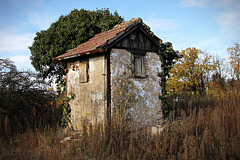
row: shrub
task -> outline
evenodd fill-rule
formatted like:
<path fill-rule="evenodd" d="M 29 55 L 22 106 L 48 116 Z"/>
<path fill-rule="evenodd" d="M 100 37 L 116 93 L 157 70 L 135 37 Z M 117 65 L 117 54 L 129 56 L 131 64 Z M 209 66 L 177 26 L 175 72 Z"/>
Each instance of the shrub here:
<path fill-rule="evenodd" d="M 56 108 L 54 96 L 56 96 L 52 92 L 48 92 L 45 88 L 46 88 L 46 84 L 36 77 L 35 73 L 25 71 L 21 72 L 17 71 L 16 67 L 13 62 L 7 59 L 0 59 L 0 122 L 0 136 L 9 136 L 13 135 L 18 132 L 22 133 L 29 128 L 33 130 L 39 129 L 43 129 L 47 126 L 55 126 L 57 123 L 61 111 L 57 108 Z"/>

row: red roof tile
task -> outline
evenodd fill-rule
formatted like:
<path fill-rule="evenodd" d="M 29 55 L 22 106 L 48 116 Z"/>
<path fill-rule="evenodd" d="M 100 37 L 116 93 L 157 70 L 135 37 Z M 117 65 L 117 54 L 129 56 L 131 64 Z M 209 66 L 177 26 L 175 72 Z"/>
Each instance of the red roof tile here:
<path fill-rule="evenodd" d="M 55 59 L 59 60 L 67 58 L 89 54 L 100 52 L 104 51 L 102 47 L 110 41 L 116 37 L 118 37 L 119 34 L 124 33 L 124 31 L 128 28 L 132 26 L 135 26 L 135 24 L 142 23 L 142 22 L 141 18 L 134 18 L 129 21 L 125 22 L 123 22 L 117 25 L 112 29 L 105 32 L 100 33 L 95 35 L 94 37 L 90 39 L 86 42 L 79 45 L 75 48 L 68 50 L 66 53 L 59 56 L 55 58 Z M 158 37 L 154 36 L 156 39 L 160 40 Z M 146 24 L 145 26 L 147 27 Z M 149 30 L 149 27 L 148 28 Z M 153 36 L 153 33 L 152 34 Z"/>

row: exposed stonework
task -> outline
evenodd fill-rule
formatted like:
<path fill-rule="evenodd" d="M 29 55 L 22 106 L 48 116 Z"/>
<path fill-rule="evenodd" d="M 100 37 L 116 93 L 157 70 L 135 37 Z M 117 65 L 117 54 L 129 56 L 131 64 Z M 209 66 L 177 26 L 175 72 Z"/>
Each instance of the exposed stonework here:
<path fill-rule="evenodd" d="M 148 52 L 147 54 L 146 52 L 146 59 L 145 63 L 147 70 L 146 68 L 146 73 L 147 77 L 145 78 L 140 78 L 130 77 L 129 79 L 138 87 L 140 91 L 137 96 L 138 101 L 132 111 L 134 116 L 134 122 L 136 123 L 137 127 L 147 126 L 152 125 L 159 122 L 160 121 L 162 117 L 161 108 L 161 102 L 159 99 L 159 94 L 161 93 L 161 89 L 159 83 L 159 78 L 157 75 L 157 71 L 160 70 L 161 63 L 157 54 L 152 52 Z M 131 52 L 121 49 L 112 49 L 111 54 L 111 82 L 112 90 L 116 89 L 116 85 L 115 80 L 119 75 L 120 74 L 124 72 L 124 71 L 129 72 L 129 68 L 131 65 Z M 112 94 L 112 99 L 114 99 L 114 97 Z"/>

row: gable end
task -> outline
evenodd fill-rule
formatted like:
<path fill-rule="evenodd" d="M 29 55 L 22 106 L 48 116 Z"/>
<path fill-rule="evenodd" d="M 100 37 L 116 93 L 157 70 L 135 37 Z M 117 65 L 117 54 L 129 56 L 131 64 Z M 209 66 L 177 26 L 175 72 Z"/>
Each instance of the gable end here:
<path fill-rule="evenodd" d="M 148 33 L 145 30 L 140 24 L 133 29 L 127 32 L 116 40 L 112 45 L 111 43 L 112 48 L 125 49 L 133 50 L 140 51 L 138 50 L 149 52 L 156 52 L 158 49 L 158 42 Z"/>

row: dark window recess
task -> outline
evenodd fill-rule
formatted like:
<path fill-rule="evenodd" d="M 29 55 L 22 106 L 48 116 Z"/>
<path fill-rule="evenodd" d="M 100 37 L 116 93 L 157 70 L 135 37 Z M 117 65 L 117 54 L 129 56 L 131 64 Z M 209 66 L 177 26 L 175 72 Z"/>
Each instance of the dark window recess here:
<path fill-rule="evenodd" d="M 85 62 L 80 62 L 79 65 L 79 82 L 81 83 L 88 82 L 89 78 L 88 72 L 89 68 L 89 62 L 87 61 L 83 61 Z"/>
<path fill-rule="evenodd" d="M 144 55 L 140 55 L 132 54 L 132 60 L 133 76 L 136 77 L 146 77 L 145 61 L 145 57 Z"/>

